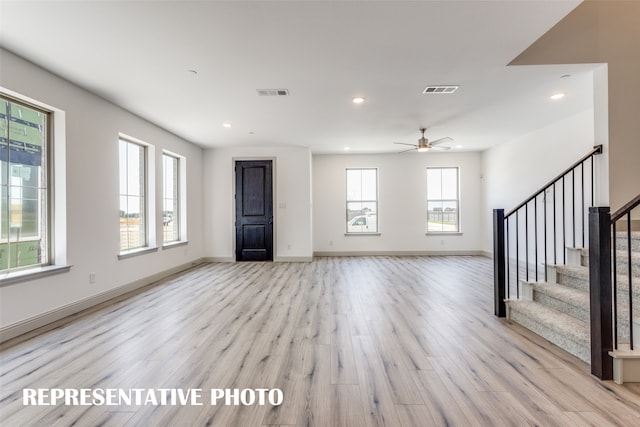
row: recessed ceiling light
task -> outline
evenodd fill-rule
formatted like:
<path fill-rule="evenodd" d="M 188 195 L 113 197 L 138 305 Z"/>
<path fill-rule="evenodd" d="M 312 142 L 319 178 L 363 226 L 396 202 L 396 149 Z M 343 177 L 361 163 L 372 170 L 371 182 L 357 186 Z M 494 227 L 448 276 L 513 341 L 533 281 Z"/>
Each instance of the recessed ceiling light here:
<path fill-rule="evenodd" d="M 565 94 L 563 93 L 557 93 L 550 96 L 550 99 L 554 100 L 558 100 L 564 98 L 565 96 Z"/>
<path fill-rule="evenodd" d="M 344 148 L 345 151 L 349 151 L 350 149 L 351 148 L 347 146 L 345 147 Z"/>
<path fill-rule="evenodd" d="M 460 149 L 464 147 L 461 145 L 456 145 L 455 147 L 456 149 Z"/>
<path fill-rule="evenodd" d="M 231 123 L 223 123 L 223 125 L 222 126 L 226 128 L 230 128 L 232 127 Z"/>
<path fill-rule="evenodd" d="M 361 97 L 356 97 L 352 99 L 352 102 L 356 104 L 360 104 L 364 102 L 365 100 L 365 98 Z"/>

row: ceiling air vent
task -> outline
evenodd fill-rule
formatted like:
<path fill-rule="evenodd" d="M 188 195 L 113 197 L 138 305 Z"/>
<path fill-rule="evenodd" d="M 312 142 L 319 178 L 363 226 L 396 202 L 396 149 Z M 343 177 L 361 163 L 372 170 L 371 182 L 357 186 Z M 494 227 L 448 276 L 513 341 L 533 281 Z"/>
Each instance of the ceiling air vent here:
<path fill-rule="evenodd" d="M 256 93 L 260 96 L 288 96 L 289 94 L 288 90 L 286 89 L 258 89 Z"/>
<path fill-rule="evenodd" d="M 437 86 L 428 86 L 423 90 L 423 94 L 451 94 L 455 92 L 459 87 L 460 86 L 444 85 L 439 85 Z"/>

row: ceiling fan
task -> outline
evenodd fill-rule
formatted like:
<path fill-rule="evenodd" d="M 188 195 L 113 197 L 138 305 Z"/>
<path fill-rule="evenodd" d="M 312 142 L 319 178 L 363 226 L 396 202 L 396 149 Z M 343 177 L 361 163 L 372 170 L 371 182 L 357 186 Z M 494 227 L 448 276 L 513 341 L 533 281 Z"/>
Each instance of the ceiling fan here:
<path fill-rule="evenodd" d="M 449 137 L 440 138 L 434 141 L 430 141 L 426 139 L 424 135 L 426 128 L 419 129 L 422 134 L 421 138 L 418 140 L 418 144 L 412 144 L 397 142 L 395 144 L 412 146 L 413 148 L 401 151 L 401 153 L 408 151 L 417 150 L 418 152 L 437 151 L 445 151 L 450 149 L 450 147 L 439 146 L 439 144 L 453 141 L 453 139 Z"/>

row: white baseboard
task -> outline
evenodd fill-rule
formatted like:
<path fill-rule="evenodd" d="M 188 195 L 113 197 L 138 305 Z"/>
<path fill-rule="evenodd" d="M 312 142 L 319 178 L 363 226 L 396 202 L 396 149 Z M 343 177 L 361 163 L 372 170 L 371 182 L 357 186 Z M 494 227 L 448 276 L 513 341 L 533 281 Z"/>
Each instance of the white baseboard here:
<path fill-rule="evenodd" d="M 493 259 L 493 252 L 491 251 L 486 251 L 482 250 L 481 252 L 480 250 L 480 255 L 485 257 Z"/>
<path fill-rule="evenodd" d="M 350 251 L 352 252 L 344 251 L 320 251 L 314 252 L 314 256 L 319 257 L 332 257 L 365 256 L 479 256 L 483 255 L 483 251 L 478 251 L 475 250 L 471 251 Z"/>
<path fill-rule="evenodd" d="M 206 257 L 205 259 L 204 257 L 204 262 L 213 263 L 221 263 L 236 262 L 235 258 L 233 257 Z"/>
<path fill-rule="evenodd" d="M 138 289 L 153 283 L 168 276 L 189 269 L 206 261 L 203 259 L 199 259 L 191 262 L 174 267 L 133 282 L 124 285 L 83 299 L 49 311 L 15 323 L 0 328 L 0 343 L 63 319 L 74 314 Z"/>
<path fill-rule="evenodd" d="M 314 257 L 276 257 L 273 262 L 304 262 L 302 263 L 312 262 L 313 258 Z"/>
<path fill-rule="evenodd" d="M 311 262 L 313 259 L 313 257 L 297 257 L 274 257 L 274 262 Z M 208 257 L 204 258 L 204 262 L 215 263 L 221 263 L 236 262 L 235 257 Z"/>

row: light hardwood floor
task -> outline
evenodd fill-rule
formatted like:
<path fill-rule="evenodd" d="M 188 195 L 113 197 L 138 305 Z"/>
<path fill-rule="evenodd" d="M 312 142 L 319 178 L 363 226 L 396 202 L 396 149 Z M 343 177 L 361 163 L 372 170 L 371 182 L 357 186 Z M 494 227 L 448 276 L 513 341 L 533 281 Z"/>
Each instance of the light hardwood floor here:
<path fill-rule="evenodd" d="M 0 349 L 0 418 L 2 426 L 261 426 L 265 425 L 302 426 L 618 426 L 640 425 L 640 387 L 598 381 L 589 375 L 588 366 L 523 329 L 492 315 L 492 261 L 478 257 L 346 257 L 342 258 L 318 258 L 310 263 L 227 263 L 202 265 L 118 300 L 57 323 L 54 328 L 7 342 Z M 23 388 L 158 389 L 157 388 L 204 389 L 204 406 L 22 406 Z M 215 388 L 282 388 L 284 399 L 282 406 L 211 406 L 206 391 Z"/>

